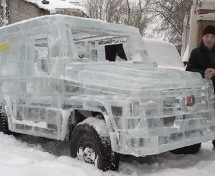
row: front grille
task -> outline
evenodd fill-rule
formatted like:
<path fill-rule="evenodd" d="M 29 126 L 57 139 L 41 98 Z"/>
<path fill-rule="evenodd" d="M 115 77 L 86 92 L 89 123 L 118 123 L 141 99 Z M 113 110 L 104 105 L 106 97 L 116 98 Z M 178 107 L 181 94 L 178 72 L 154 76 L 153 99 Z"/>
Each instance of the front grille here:
<path fill-rule="evenodd" d="M 193 89 L 182 89 L 170 90 L 166 90 L 162 92 L 163 98 L 163 102 L 162 111 L 164 115 L 170 115 L 168 116 L 176 115 L 193 113 L 202 112 L 208 109 L 209 107 L 208 91 L 205 89 L 201 87 Z M 194 101 L 192 102 L 186 102 L 188 101 Z M 189 103 L 191 104 L 186 104 Z"/>

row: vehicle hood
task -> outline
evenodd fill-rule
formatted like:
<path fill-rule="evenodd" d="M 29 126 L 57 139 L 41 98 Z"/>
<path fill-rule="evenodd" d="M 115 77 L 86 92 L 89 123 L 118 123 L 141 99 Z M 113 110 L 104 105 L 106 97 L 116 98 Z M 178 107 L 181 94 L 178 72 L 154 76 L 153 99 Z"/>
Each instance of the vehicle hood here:
<path fill-rule="evenodd" d="M 172 89 L 197 87 L 205 85 L 206 80 L 202 78 L 199 73 L 188 72 L 181 70 L 165 68 L 160 68 L 149 65 L 142 64 L 122 63 L 118 63 L 114 63 L 96 64 L 75 64 L 71 65 L 66 68 L 66 79 L 70 79 L 70 80 L 84 84 L 92 85 L 101 87 L 123 89 L 129 90 L 156 89 Z"/>

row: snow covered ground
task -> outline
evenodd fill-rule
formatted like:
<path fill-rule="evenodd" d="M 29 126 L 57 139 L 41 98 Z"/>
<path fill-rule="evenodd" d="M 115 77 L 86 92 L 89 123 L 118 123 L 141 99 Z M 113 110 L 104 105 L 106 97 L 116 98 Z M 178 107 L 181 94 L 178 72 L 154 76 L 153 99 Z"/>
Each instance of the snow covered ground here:
<path fill-rule="evenodd" d="M 169 153 L 169 152 L 154 156 L 150 156 L 143 158 L 137 158 L 131 157 L 125 158 L 121 158 L 120 166 L 118 172 L 107 171 L 109 172 L 103 172 L 88 164 L 83 163 L 69 157 L 69 144 L 67 143 L 52 141 L 48 141 L 44 139 L 26 136 L 22 135 L 17 137 L 5 135 L 0 132 L 0 175 L 3 176 L 162 176 L 189 176 L 212 176 L 215 172 L 215 151 L 213 151 L 211 142 L 204 143 L 199 153 L 195 155 L 176 155 Z"/>

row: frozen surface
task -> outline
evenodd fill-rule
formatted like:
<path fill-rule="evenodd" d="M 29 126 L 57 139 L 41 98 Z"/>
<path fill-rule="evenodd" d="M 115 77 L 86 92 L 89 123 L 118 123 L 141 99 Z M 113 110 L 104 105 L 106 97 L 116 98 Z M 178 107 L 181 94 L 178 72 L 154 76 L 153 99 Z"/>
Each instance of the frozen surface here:
<path fill-rule="evenodd" d="M 160 175 L 169 176 L 209 176 L 213 175 L 215 168 L 215 152 L 213 151 L 211 142 L 204 143 L 199 153 L 195 155 L 174 155 L 170 153 L 166 153 L 158 155 L 135 159 L 134 157 L 123 158 L 119 166 L 119 171 L 115 172 L 110 171 L 106 172 L 102 172 L 91 165 L 79 161 L 70 157 L 68 152 L 68 145 L 60 145 L 59 143 L 51 141 L 48 142 L 43 139 L 38 139 L 21 136 L 17 139 L 11 136 L 0 134 L 0 165 L 1 163 L 0 171 L 1 175 L 14 176 L 64 176 L 136 176 L 162 176 Z"/>
<path fill-rule="evenodd" d="M 200 74 L 193 73 L 180 70 L 154 67 L 141 36 L 136 28 L 115 24 L 111 24 L 98 20 L 88 19 L 58 15 L 42 17 L 1 28 L 0 33 L 0 103 L 4 105 L 9 121 L 10 130 L 21 133 L 61 140 L 66 137 L 69 118 L 74 118 L 71 113 L 75 110 L 84 111 L 89 113 L 88 117 L 92 116 L 91 112 L 100 112 L 104 117 L 111 140 L 112 148 L 116 152 L 138 156 L 150 155 L 201 142 L 215 139 L 214 93 L 211 82 L 202 79 Z"/>
<path fill-rule="evenodd" d="M 149 54 L 149 59 L 153 62 L 157 63 L 158 67 L 172 68 L 183 69 L 185 69 L 184 68 L 181 57 L 180 56 L 174 44 L 170 43 L 170 42 L 153 39 L 143 38 L 145 45 L 146 48 Z"/>

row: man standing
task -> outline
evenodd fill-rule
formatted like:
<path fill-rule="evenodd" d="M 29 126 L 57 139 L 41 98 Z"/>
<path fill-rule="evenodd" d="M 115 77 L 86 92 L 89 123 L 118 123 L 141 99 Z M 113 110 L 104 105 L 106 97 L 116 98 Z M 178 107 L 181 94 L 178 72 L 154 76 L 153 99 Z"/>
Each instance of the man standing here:
<path fill-rule="evenodd" d="M 210 79 L 213 81 L 214 91 L 215 89 L 215 27 L 211 25 L 210 25 L 205 28 L 202 36 L 202 40 L 200 46 L 192 50 L 189 60 L 187 64 L 186 71 L 199 72 L 202 76 L 202 77 L 206 79 Z M 215 149 L 215 139 L 213 142 L 214 147 Z"/>

